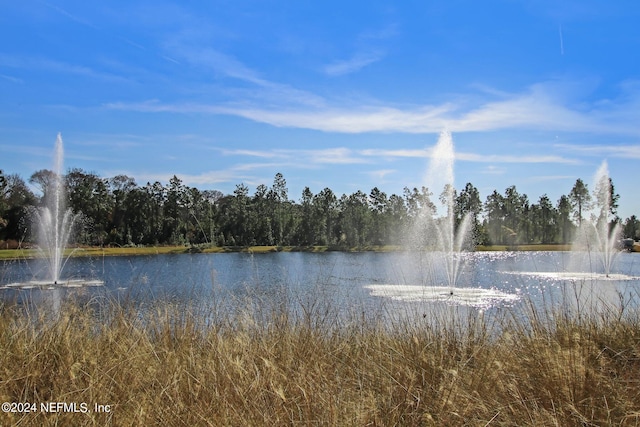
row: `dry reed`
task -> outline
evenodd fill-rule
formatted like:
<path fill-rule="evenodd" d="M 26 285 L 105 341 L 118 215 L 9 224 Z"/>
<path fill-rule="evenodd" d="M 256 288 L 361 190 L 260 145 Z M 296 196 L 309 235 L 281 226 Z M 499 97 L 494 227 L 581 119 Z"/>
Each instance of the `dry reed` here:
<path fill-rule="evenodd" d="M 16 307 L 2 306 L 0 318 L 0 402 L 37 403 L 37 411 L 0 413 L 0 425 L 46 426 L 61 425 L 275 426 L 284 425 L 378 426 L 413 425 L 535 426 L 640 425 L 640 315 L 618 311 L 596 316 L 576 316 L 558 311 L 541 313 L 530 305 L 523 315 L 506 315 L 494 323 L 473 316 L 452 322 L 442 319 L 383 321 L 356 318 L 345 319 L 334 317 L 324 304 L 315 301 L 293 311 L 290 302 L 263 306 L 237 301 L 233 306 L 200 308 L 165 301 L 142 312 L 138 306 L 108 302 L 66 302 L 57 315 L 43 314 L 30 315 Z M 44 412 L 40 405 L 47 402 L 86 403 L 88 411 Z M 96 412 L 94 404 L 108 405 L 109 412 Z"/>

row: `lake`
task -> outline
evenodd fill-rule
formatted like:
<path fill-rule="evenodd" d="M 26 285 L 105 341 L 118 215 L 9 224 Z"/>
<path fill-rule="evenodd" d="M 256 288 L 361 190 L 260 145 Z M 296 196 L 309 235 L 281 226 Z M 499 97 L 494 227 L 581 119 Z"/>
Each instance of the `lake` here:
<path fill-rule="evenodd" d="M 400 313 L 425 314 L 453 306 L 484 313 L 496 313 L 508 307 L 518 307 L 531 303 L 537 307 L 549 305 L 568 304 L 582 309 L 601 308 L 621 304 L 638 307 L 640 291 L 640 253 L 618 253 L 608 277 L 598 270 L 597 254 L 562 252 L 524 252 L 480 252 L 462 253 L 462 266 L 454 288 L 448 285 L 442 254 L 431 252 L 348 253 L 340 252 L 313 253 L 299 252 L 264 253 L 174 254 L 145 256 L 81 257 L 69 259 L 61 276 L 70 278 L 95 279 L 102 281 L 103 286 L 59 287 L 55 289 L 25 288 L 16 284 L 41 277 L 45 270 L 43 260 L 4 261 L 0 266 L 0 299 L 21 304 L 52 302 L 57 306 L 68 294 L 91 298 L 108 296 L 116 300 L 144 304 L 157 301 L 195 302 L 225 306 L 230 302 L 247 301 L 254 305 L 267 306 L 285 303 L 298 311 L 321 305 L 341 315 L 381 316 Z"/>

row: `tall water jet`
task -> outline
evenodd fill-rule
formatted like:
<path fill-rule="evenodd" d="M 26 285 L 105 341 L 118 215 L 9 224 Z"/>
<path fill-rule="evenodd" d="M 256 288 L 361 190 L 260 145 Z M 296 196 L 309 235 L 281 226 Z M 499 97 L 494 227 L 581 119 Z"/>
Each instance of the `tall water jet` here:
<path fill-rule="evenodd" d="M 408 237 L 410 246 L 419 254 L 422 274 L 422 284 L 413 283 L 405 284 L 373 284 L 365 286 L 373 295 L 403 301 L 445 302 L 449 304 L 482 307 L 488 307 L 499 301 L 512 302 L 518 299 L 517 295 L 509 294 L 497 290 L 467 286 L 473 284 L 465 283 L 461 287 L 461 273 L 464 269 L 467 256 L 464 252 L 473 247 L 472 236 L 472 215 L 466 214 L 461 216 L 456 213 L 456 197 L 454 188 L 454 163 L 455 157 L 453 140 L 449 131 L 443 131 L 440 135 L 437 143 L 430 153 L 430 159 L 424 180 L 423 194 L 416 195 L 420 200 L 417 214 L 412 219 Z M 444 189 L 439 198 L 442 203 L 444 211 L 439 212 L 435 204 L 430 201 L 431 194 L 426 189 Z"/>
<path fill-rule="evenodd" d="M 62 137 L 58 133 L 55 145 L 54 154 L 53 169 L 46 177 L 43 188 L 44 206 L 32 211 L 33 226 L 37 229 L 37 236 L 38 250 L 42 258 L 47 264 L 46 277 L 24 282 L 10 283 L 0 287 L 0 289 L 32 289 L 47 290 L 43 293 L 31 294 L 36 300 L 40 298 L 50 300 L 54 312 L 59 308 L 62 296 L 59 292 L 61 287 L 66 288 L 92 287 L 105 285 L 102 280 L 94 279 L 62 278 L 62 272 L 69 257 L 65 252 L 68 243 L 76 221 L 79 216 L 65 206 L 66 195 L 63 177 L 63 146 Z"/>
<path fill-rule="evenodd" d="M 458 276 L 464 259 L 461 254 L 467 244 L 470 237 L 470 215 L 465 213 L 460 222 L 456 225 L 455 206 L 454 173 L 454 164 L 455 158 L 453 140 L 449 131 L 443 131 L 440 135 L 437 143 L 432 152 L 426 178 L 427 184 L 433 188 L 444 188 L 440 198 L 446 212 L 443 217 L 435 219 L 431 228 L 435 235 L 435 247 L 443 256 L 447 283 L 452 293 L 457 284 Z"/>
<path fill-rule="evenodd" d="M 77 215 L 74 215 L 71 209 L 66 209 L 65 199 L 66 195 L 62 174 L 64 153 L 61 134 L 59 133 L 56 140 L 54 154 L 54 161 L 51 179 L 45 191 L 45 206 L 36 211 L 36 215 L 38 231 L 38 242 L 39 248 L 48 264 L 48 280 L 53 284 L 57 284 L 60 280 L 62 271 L 64 267 L 64 252 L 69 240 Z"/>
<path fill-rule="evenodd" d="M 580 261 L 588 264 L 591 273 L 602 273 L 608 278 L 612 272 L 613 263 L 618 252 L 617 246 L 620 238 L 620 224 L 611 222 L 612 188 L 607 161 L 603 162 L 596 172 L 593 179 L 593 207 L 590 213 L 590 217 L 585 219 L 580 222 L 574 242 L 573 249 L 586 254 L 586 261 Z"/>
<path fill-rule="evenodd" d="M 639 280 L 640 277 L 619 272 L 615 272 L 615 262 L 620 250 L 621 228 L 619 222 L 615 221 L 612 214 L 613 198 L 613 188 L 609 174 L 607 161 L 603 161 L 595 173 L 591 183 L 592 193 L 588 192 L 589 186 L 585 184 L 585 188 L 577 192 L 582 194 L 582 218 L 579 218 L 575 234 L 572 243 L 568 264 L 560 266 L 556 271 L 545 271 L 517 272 L 516 274 L 538 277 L 546 279 L 568 281 L 581 284 L 587 281 L 594 283 L 609 281 L 622 281 Z"/>
<path fill-rule="evenodd" d="M 456 218 L 456 205 L 454 185 L 454 163 L 455 157 L 452 137 L 448 131 L 443 131 L 440 135 L 437 143 L 431 152 L 429 163 L 424 180 L 427 188 L 432 189 L 444 189 L 439 196 L 443 211 L 438 212 L 437 206 L 426 199 L 432 194 L 425 194 L 418 213 L 414 219 L 411 228 L 412 243 L 417 250 L 426 251 L 426 255 L 435 267 L 444 272 L 444 283 L 451 294 L 456 287 L 465 257 L 461 254 L 470 244 L 470 215 L 465 215 L 461 218 Z M 438 276 L 438 271 L 433 273 Z"/>

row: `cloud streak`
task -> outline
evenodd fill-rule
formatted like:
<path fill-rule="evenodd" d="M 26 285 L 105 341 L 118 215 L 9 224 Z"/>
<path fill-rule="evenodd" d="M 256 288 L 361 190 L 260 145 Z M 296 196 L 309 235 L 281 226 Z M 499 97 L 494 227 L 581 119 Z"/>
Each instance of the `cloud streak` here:
<path fill-rule="evenodd" d="M 556 144 L 555 147 L 575 154 L 588 155 L 599 157 L 611 157 L 631 159 L 640 159 L 640 144 L 636 145 L 582 145 L 560 144 Z"/>
<path fill-rule="evenodd" d="M 311 107 L 321 107 L 325 105 L 324 99 L 317 95 L 298 89 L 286 84 L 274 82 L 264 78 L 257 72 L 232 56 L 212 48 L 195 48 L 180 44 L 171 46 L 171 58 L 176 57 L 185 61 L 193 66 L 200 67 L 213 71 L 220 77 L 234 79 L 252 85 L 250 90 L 241 90 L 229 88 L 230 92 L 239 93 L 247 99 L 241 101 L 256 101 L 262 105 L 283 105 L 293 104 Z M 175 62 L 179 61 L 171 59 Z"/>
<path fill-rule="evenodd" d="M 44 1 L 41 1 L 41 3 L 50 8 L 63 15 L 69 19 L 77 23 L 96 29 L 99 28 L 87 20 L 69 12 L 61 7 L 54 5 Z"/>
<path fill-rule="evenodd" d="M 419 149 L 362 149 L 356 150 L 344 147 L 310 150 L 277 149 L 269 150 L 222 150 L 223 154 L 233 156 L 250 156 L 270 159 L 275 158 L 297 160 L 304 165 L 311 163 L 320 164 L 347 164 L 382 163 L 394 160 L 411 158 L 418 159 L 427 159 L 432 157 L 431 148 Z M 553 155 L 509 155 L 483 154 L 455 151 L 455 161 L 479 163 L 493 163 L 534 164 L 539 163 L 562 164 L 579 164 L 579 160 Z"/>
<path fill-rule="evenodd" d="M 411 159 L 423 161 L 431 156 L 431 149 L 352 149 L 344 147 L 321 149 L 273 149 L 261 150 L 233 149 L 218 149 L 223 156 L 236 157 L 245 160 L 226 168 L 194 174 L 186 173 L 138 173 L 118 171 L 110 173 L 114 175 L 122 173 L 135 177 L 138 182 L 168 182 L 174 174 L 188 185 L 202 186 L 243 182 L 250 185 L 262 183 L 264 179 L 254 173 L 257 171 L 269 171 L 285 169 L 321 169 L 334 166 L 371 165 L 372 169 L 368 170 L 357 169 L 362 173 L 377 181 L 384 181 L 391 175 L 398 173 L 399 169 L 383 168 L 376 168 L 376 165 L 388 165 L 389 161 Z M 465 152 L 455 152 L 456 161 L 463 162 L 486 163 L 485 174 L 502 174 L 505 170 L 495 164 L 534 164 L 539 163 L 572 164 L 576 161 L 558 156 L 550 156 L 527 155 L 518 156 L 482 154 Z M 249 158 L 257 159 L 257 161 L 245 161 Z"/>
<path fill-rule="evenodd" d="M 324 67 L 324 72 L 330 76 L 339 76 L 354 73 L 369 65 L 381 60 L 385 55 L 379 51 L 369 51 L 367 52 L 360 52 L 348 59 L 332 63 Z"/>
<path fill-rule="evenodd" d="M 272 81 L 234 56 L 211 46 L 203 46 L 201 39 L 178 37 L 165 44 L 166 54 L 177 61 L 210 72 L 213 80 L 227 79 L 218 102 L 164 102 L 157 100 L 128 103 L 114 102 L 105 105 L 110 109 L 188 114 L 192 113 L 235 116 L 281 128 L 295 128 L 337 133 L 354 134 L 371 132 L 420 134 L 437 133 L 446 128 L 453 132 L 487 132 L 499 130 L 523 130 L 640 135 L 637 125 L 640 119 L 640 90 L 637 83 L 631 82 L 620 87 L 621 96 L 613 99 L 590 99 L 589 82 L 549 81 L 531 85 L 518 92 L 507 93 L 495 89 L 466 94 L 452 94 L 450 102 L 420 104 L 404 106 L 382 101 L 365 101 L 349 99 L 344 96 L 330 98 L 324 93 L 315 93 L 287 84 Z M 384 58 L 383 50 L 364 46 L 351 57 L 325 66 L 323 70 L 328 76 L 339 76 L 355 72 Z M 393 28 L 380 34 L 377 38 L 389 38 L 396 32 Z M 77 73 L 91 71 L 78 69 Z M 374 36 L 361 36 L 366 40 Z M 228 79 L 237 81 L 230 85 Z"/>
<path fill-rule="evenodd" d="M 231 103 L 206 104 L 184 103 L 164 103 L 154 100 L 137 103 L 106 103 L 105 108 L 149 112 L 200 113 L 236 116 L 277 127 L 309 129 L 318 131 L 353 134 L 370 132 L 419 134 L 424 133 L 437 133 L 446 128 L 453 132 L 485 132 L 508 129 L 567 132 L 586 132 L 627 135 L 640 135 L 640 131 L 636 124 L 640 119 L 640 114 L 635 106 L 640 105 L 640 95 L 633 85 L 628 85 L 630 89 L 618 99 L 586 102 L 579 100 L 572 102 L 557 94 L 559 83 L 543 83 L 534 85 L 521 93 L 505 94 L 495 99 L 474 100 L 470 97 L 458 97 L 455 101 L 434 105 L 413 106 L 404 108 L 384 105 L 357 106 L 342 102 L 331 103 L 315 95 L 267 82 L 242 67 L 237 67 L 231 62 L 227 62 L 229 74 L 257 84 L 272 91 L 266 95 L 275 102 L 271 108 L 264 107 L 247 99 L 240 106 L 238 101 Z"/>
<path fill-rule="evenodd" d="M 270 170 L 287 165 L 282 163 L 243 163 L 224 169 L 207 171 L 197 174 L 181 173 L 177 172 L 157 173 L 153 173 L 126 171 L 111 171 L 110 176 L 121 174 L 134 177 L 137 182 L 153 182 L 157 181 L 163 183 L 169 182 L 174 175 L 183 181 L 184 184 L 192 186 L 204 186 L 229 183 L 233 182 L 238 183 L 243 182 L 249 184 L 257 184 L 261 183 L 261 179 L 247 173 L 261 169 L 268 169 Z"/>
<path fill-rule="evenodd" d="M 0 62 L 6 67 L 31 70 L 35 69 L 64 74 L 70 74 L 95 79 L 118 82 L 129 82 L 129 79 L 118 75 L 106 72 L 98 71 L 92 68 L 49 59 L 40 57 L 23 56 L 23 57 L 18 56 L 0 55 Z"/>
<path fill-rule="evenodd" d="M 13 83 L 16 83 L 21 84 L 25 82 L 22 79 L 15 77 L 3 74 L 0 74 L 0 78 L 2 78 Z"/>
<path fill-rule="evenodd" d="M 559 25 L 559 29 L 560 47 L 560 51 L 561 55 L 564 55 L 564 45 L 563 38 L 562 27 L 563 26 Z"/>

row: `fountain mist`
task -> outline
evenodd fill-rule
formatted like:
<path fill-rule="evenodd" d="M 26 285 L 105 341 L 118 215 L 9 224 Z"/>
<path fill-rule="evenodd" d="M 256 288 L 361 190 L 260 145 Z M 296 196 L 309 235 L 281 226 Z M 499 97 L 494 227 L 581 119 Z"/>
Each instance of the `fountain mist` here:
<path fill-rule="evenodd" d="M 432 151 L 425 179 L 428 188 L 444 189 L 440 199 L 445 210 L 441 216 L 437 217 L 437 209 L 427 204 L 423 206 L 413 225 L 413 235 L 417 237 L 417 243 L 421 250 L 425 249 L 439 254 L 441 259 L 438 263 L 444 266 L 446 282 L 452 293 L 457 283 L 464 259 L 461 253 L 469 243 L 470 235 L 470 215 L 465 215 L 456 225 L 455 204 L 454 175 L 453 167 L 455 158 L 452 136 L 448 131 L 443 131 L 440 135 L 437 143 Z"/>
<path fill-rule="evenodd" d="M 45 199 L 46 205 L 36 212 L 39 248 L 48 264 L 49 281 L 54 284 L 58 284 L 65 262 L 64 251 L 66 247 L 77 216 L 73 214 L 72 209 L 65 209 L 65 200 L 66 196 L 62 174 L 63 168 L 63 145 L 61 135 L 58 134 L 55 145 L 53 174 L 51 181 L 46 189 Z"/>
<path fill-rule="evenodd" d="M 593 178 L 593 189 L 594 203 L 590 218 L 583 220 L 577 231 L 577 235 L 574 244 L 574 250 L 585 252 L 591 271 L 600 270 L 605 276 L 609 276 L 616 256 L 618 252 L 617 246 L 620 235 L 620 226 L 616 222 L 613 226 L 610 222 L 611 201 L 611 186 L 607 162 L 605 160 L 598 169 Z"/>
<path fill-rule="evenodd" d="M 518 299 L 517 295 L 509 294 L 493 289 L 465 286 L 459 286 L 460 275 L 469 256 L 463 252 L 473 246 L 471 231 L 472 219 L 471 215 L 465 215 L 460 219 L 456 214 L 456 205 L 454 185 L 454 149 L 451 134 L 447 131 L 443 131 L 431 153 L 429 165 L 425 177 L 425 188 L 444 189 L 440 197 L 444 211 L 440 212 L 429 199 L 430 194 L 420 194 L 419 209 L 410 226 L 408 240 L 410 244 L 420 255 L 422 284 L 410 283 L 371 284 L 365 286 L 372 295 L 402 301 L 417 301 L 479 307 L 489 307 L 499 302 L 512 303 Z"/>

